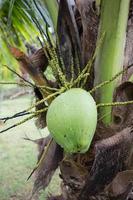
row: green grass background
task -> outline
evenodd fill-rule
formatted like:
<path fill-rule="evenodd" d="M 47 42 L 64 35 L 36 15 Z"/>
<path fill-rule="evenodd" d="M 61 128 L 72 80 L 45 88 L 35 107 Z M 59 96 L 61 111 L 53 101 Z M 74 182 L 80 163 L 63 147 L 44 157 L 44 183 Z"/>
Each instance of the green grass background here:
<path fill-rule="evenodd" d="M 37 139 L 47 135 L 48 133 L 47 129 L 39 131 L 36 127 L 34 123 L 34 119 L 27 122 L 26 123 L 6 132 L 0 135 L 0 200 L 28 200 L 32 190 L 34 178 L 33 176 L 27 183 L 27 178 L 34 167 L 37 159 L 37 145 L 29 141 L 22 139 L 27 136 L 32 139 Z M 33 97 L 31 95 L 27 95 L 27 96 L 11 100 L 10 99 L 2 101 L 0 101 L 0 117 L 9 116 L 15 113 L 23 110 L 30 106 L 33 101 Z M 51 183 L 47 189 L 39 194 L 39 197 L 32 198 L 36 200 L 45 200 L 46 195 L 50 192 L 55 194 L 59 193 L 59 185 L 58 170 Z M 9 121 L 5 124 L 0 124 L 0 130 L 5 128 L 20 120 L 21 119 L 14 119 Z"/>

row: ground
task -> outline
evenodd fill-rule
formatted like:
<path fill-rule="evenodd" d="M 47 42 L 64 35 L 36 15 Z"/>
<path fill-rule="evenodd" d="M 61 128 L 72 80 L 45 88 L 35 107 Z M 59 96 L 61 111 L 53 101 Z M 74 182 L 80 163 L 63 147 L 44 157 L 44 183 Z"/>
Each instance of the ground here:
<path fill-rule="evenodd" d="M 43 136 L 47 135 L 48 131 L 44 130 L 39 131 L 34 124 L 34 119 L 22 125 L 0 135 L 0 200 L 28 200 L 31 193 L 34 179 L 34 176 L 27 182 L 27 178 L 34 167 L 36 162 L 37 156 L 37 146 L 33 143 L 29 141 L 24 140 L 23 138 L 28 136 L 29 138 L 34 139 L 40 138 Z M 20 97 L 16 99 L 10 100 L 11 99 L 5 100 L 0 100 L 0 117 L 7 116 L 25 109 L 26 108 L 31 105 L 34 100 L 30 94 L 26 96 Z M 49 193 L 57 193 L 58 191 L 59 181 L 56 174 L 50 185 L 45 192 L 41 192 L 39 196 L 38 200 L 45 200 L 45 196 Z M 14 119 L 7 123 L 7 125 L 0 124 L 0 130 L 16 122 L 18 120 Z"/>

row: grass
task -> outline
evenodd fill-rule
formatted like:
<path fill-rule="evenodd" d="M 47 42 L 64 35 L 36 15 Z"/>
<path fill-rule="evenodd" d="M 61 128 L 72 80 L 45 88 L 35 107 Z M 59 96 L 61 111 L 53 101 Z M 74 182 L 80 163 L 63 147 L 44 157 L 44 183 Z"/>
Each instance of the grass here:
<path fill-rule="evenodd" d="M 33 143 L 29 141 L 22 139 L 26 136 L 32 139 L 37 139 L 48 134 L 47 130 L 43 130 L 39 131 L 34 124 L 34 119 L 22 125 L 0 135 L 0 200 L 27 200 L 31 193 L 33 185 L 34 178 L 33 177 L 27 182 L 27 178 L 34 167 L 36 162 L 37 156 L 37 146 Z M 27 97 L 22 97 L 17 99 L 0 101 L 0 117 L 8 116 L 19 111 L 23 110 L 29 106 L 33 100 L 30 96 L 25 96 Z M 53 179 L 52 182 L 45 192 L 41 192 L 39 198 L 34 198 L 40 200 L 44 200 L 48 192 L 56 193 L 60 190 L 58 186 L 59 180 L 56 175 Z M 16 122 L 16 120 L 12 120 L 8 122 L 7 121 L 7 125 L 0 125 L 0 130 Z"/>

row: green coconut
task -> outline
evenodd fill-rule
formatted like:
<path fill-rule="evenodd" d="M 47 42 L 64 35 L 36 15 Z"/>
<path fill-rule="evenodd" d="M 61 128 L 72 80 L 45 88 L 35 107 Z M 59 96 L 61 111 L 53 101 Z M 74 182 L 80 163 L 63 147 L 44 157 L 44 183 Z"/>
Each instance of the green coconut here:
<path fill-rule="evenodd" d="M 53 101 L 49 107 L 47 114 L 46 121 L 47 119 L 47 126 L 49 131 L 53 137 L 54 139 L 66 152 L 71 153 L 85 153 L 89 148 L 95 132 L 97 123 L 97 109 L 96 104 L 92 96 L 86 91 L 82 89 L 78 88 L 73 88 L 63 93 L 53 100 Z"/>

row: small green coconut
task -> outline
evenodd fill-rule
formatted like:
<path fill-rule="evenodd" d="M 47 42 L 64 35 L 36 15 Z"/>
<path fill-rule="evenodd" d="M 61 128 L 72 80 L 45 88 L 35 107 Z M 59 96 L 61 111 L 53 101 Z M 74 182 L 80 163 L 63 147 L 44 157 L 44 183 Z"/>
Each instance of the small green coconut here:
<path fill-rule="evenodd" d="M 92 96 L 86 91 L 82 89 L 78 88 L 73 88 L 63 93 L 53 100 L 53 101 L 49 107 L 47 114 L 46 121 L 47 119 L 47 126 L 49 131 L 55 140 L 66 152 L 71 153 L 85 153 L 89 148 L 95 132 L 97 123 L 97 109 L 96 104 Z"/>

